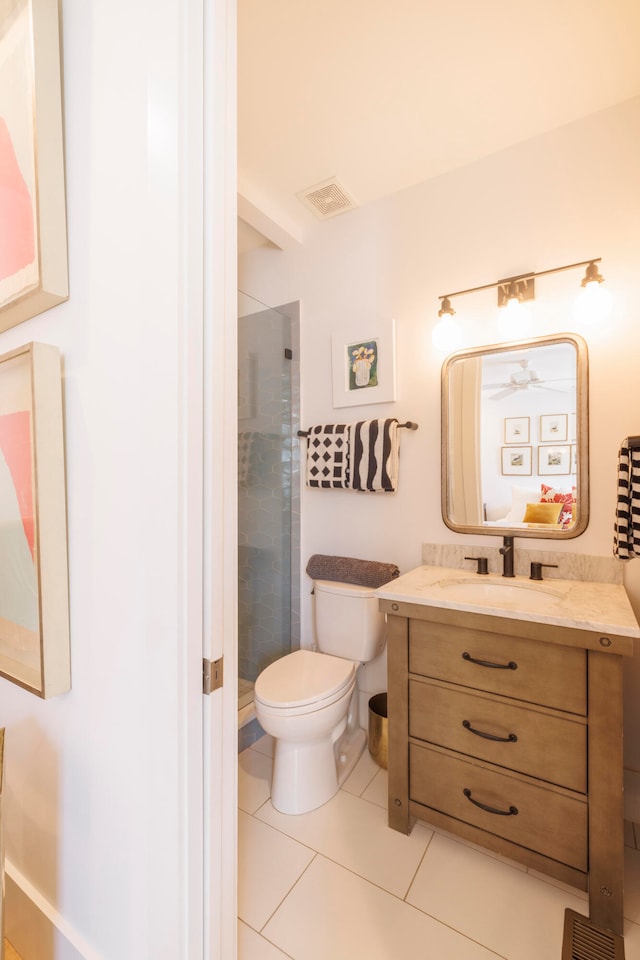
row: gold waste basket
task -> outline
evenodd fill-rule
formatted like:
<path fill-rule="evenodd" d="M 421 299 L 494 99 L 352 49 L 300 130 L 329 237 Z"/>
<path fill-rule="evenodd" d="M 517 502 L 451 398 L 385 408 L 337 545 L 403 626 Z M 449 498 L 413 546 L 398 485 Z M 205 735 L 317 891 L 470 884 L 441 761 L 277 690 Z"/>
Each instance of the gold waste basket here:
<path fill-rule="evenodd" d="M 387 704 L 387 692 L 373 695 L 369 701 L 369 714 L 368 745 L 371 756 L 379 766 L 386 769 L 388 764 L 388 727 Z"/>

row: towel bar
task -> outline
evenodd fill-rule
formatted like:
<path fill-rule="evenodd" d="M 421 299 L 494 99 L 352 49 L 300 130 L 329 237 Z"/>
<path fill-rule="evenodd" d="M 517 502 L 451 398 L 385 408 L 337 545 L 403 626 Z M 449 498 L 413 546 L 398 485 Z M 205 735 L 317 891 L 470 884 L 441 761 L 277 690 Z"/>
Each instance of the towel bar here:
<path fill-rule="evenodd" d="M 640 449 L 640 436 L 632 436 L 628 438 L 628 444 L 629 448 L 635 450 Z"/>
<path fill-rule="evenodd" d="M 404 423 L 398 423 L 398 428 L 407 428 L 411 430 L 418 430 L 418 424 L 412 421 L 408 421 Z M 310 431 L 299 430 L 297 433 L 297 436 L 302 438 L 310 436 Z"/>

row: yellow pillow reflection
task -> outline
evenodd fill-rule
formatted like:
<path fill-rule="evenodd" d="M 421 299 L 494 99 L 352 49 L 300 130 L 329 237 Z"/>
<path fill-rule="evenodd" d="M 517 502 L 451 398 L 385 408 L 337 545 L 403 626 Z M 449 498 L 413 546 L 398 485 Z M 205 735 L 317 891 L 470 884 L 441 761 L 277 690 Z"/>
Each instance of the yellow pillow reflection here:
<path fill-rule="evenodd" d="M 563 507 L 562 503 L 548 502 L 550 503 L 528 503 L 524 515 L 523 522 L 528 523 L 537 523 L 558 524 Z"/>

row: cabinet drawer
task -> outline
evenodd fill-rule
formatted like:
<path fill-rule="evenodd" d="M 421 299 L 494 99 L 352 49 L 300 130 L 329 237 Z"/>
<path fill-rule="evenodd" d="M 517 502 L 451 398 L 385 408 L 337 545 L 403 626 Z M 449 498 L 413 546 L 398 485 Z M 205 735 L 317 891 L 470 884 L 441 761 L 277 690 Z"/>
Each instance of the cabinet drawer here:
<path fill-rule="evenodd" d="M 586 759 L 587 731 L 585 722 L 568 719 L 462 689 L 421 681 L 409 681 L 409 735 L 580 792 L 587 791 Z M 497 740 L 488 739 L 486 735 L 501 738 Z"/>
<path fill-rule="evenodd" d="M 436 749 L 410 744 L 410 799 L 414 801 L 582 871 L 587 871 L 587 803 L 557 790 L 486 767 Z M 484 804 L 489 810 L 482 809 L 477 803 Z"/>
<path fill-rule="evenodd" d="M 437 623 L 411 620 L 409 631 L 409 670 L 413 673 L 579 714 L 586 715 L 586 652 L 582 649 L 512 637 L 499 636 L 489 632 Z"/>

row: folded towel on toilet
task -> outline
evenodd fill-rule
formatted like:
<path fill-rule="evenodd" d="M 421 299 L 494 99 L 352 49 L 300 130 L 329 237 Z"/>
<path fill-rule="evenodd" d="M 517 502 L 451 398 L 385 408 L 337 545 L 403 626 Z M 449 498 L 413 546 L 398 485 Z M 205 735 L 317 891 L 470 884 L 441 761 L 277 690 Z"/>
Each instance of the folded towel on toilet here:
<path fill-rule="evenodd" d="M 348 557 L 323 555 L 315 554 L 309 559 L 306 570 L 308 576 L 315 580 L 328 580 L 376 588 L 400 576 L 399 569 L 395 564 L 357 559 Z"/>

